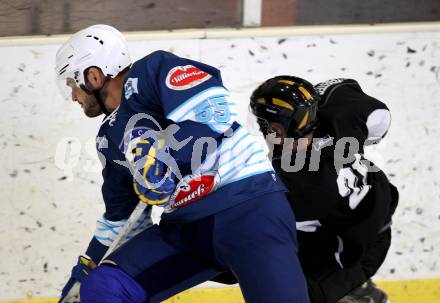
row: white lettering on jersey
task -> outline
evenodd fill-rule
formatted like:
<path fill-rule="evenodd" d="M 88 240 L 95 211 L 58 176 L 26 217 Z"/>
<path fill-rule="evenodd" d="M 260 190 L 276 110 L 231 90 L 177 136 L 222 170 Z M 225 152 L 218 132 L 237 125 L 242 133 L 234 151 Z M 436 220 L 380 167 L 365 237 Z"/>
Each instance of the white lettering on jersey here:
<path fill-rule="evenodd" d="M 351 209 L 355 209 L 362 200 L 367 194 L 371 187 L 372 186 L 367 184 L 367 177 L 368 169 L 366 165 L 361 162 L 361 156 L 358 154 L 355 155 L 356 158 L 351 167 L 341 168 L 338 173 L 337 182 L 339 193 L 342 197 L 349 197 L 349 205 Z"/>
<path fill-rule="evenodd" d="M 342 78 L 338 78 L 336 79 L 332 79 L 319 83 L 313 87 L 318 91 L 319 95 L 321 95 L 322 96 L 329 87 L 335 84 L 337 84 L 342 82 L 346 79 Z"/>
<path fill-rule="evenodd" d="M 109 120 L 109 126 L 114 126 L 114 124 L 116 121 L 117 111 L 114 111 L 114 112 L 110 114 L 108 118 Z"/>
<path fill-rule="evenodd" d="M 326 137 L 320 138 L 319 138 L 313 141 L 313 148 L 317 151 L 321 150 L 323 147 L 327 146 L 328 143 L 333 141 L 333 137 L 331 137 L 328 135 L 324 136 Z"/>
<path fill-rule="evenodd" d="M 316 232 L 317 228 L 322 226 L 319 220 L 311 220 L 307 221 L 300 221 L 296 222 L 296 229 L 300 231 L 307 232 Z"/>

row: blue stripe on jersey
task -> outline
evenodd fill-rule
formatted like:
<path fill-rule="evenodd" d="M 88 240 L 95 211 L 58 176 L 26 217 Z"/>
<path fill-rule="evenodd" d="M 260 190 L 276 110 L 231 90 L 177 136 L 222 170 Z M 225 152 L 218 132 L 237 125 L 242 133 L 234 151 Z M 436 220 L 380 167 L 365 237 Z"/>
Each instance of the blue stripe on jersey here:
<path fill-rule="evenodd" d="M 103 237 L 95 235 L 95 238 L 99 240 L 100 242 L 102 241 L 106 241 L 113 242 L 114 240 L 113 238 L 107 237 Z"/>
<path fill-rule="evenodd" d="M 209 126 L 210 129 L 215 132 L 220 133 L 223 131 L 221 130 L 219 130 L 218 127 L 221 126 L 229 127 L 231 125 L 224 125 L 226 124 L 218 125 L 214 125 L 210 123 L 211 124 L 207 124 L 205 125 Z"/>
<path fill-rule="evenodd" d="M 255 155 L 260 153 L 264 153 L 264 150 L 260 149 L 262 150 L 258 150 L 252 153 L 244 162 L 237 166 L 233 167 L 226 172 L 227 173 L 221 174 L 222 179 L 223 178 L 226 177 L 226 176 L 235 171 L 238 170 L 243 167 L 250 166 L 245 163 L 249 160 L 249 159 Z M 262 162 L 267 161 L 265 158 Z M 259 162 L 255 163 L 256 164 Z"/>
<path fill-rule="evenodd" d="M 180 111 L 182 107 L 183 107 L 196 98 L 205 93 L 211 90 L 222 89 L 226 90 L 225 91 L 225 94 L 220 94 L 209 96 L 209 98 L 215 97 L 219 97 L 227 95 L 227 91 L 224 87 L 218 86 L 214 86 L 216 87 L 211 87 L 198 93 L 185 101 L 170 112 L 167 116 L 167 117 L 171 116 Z M 192 108 L 188 110 L 184 113 L 184 114 L 180 116 L 180 118 L 175 120 L 175 122 L 178 122 L 185 116 L 193 110 L 193 108 Z M 206 98 L 202 100 L 206 100 Z"/>
<path fill-rule="evenodd" d="M 250 136 L 250 133 L 247 133 L 243 136 L 239 138 L 237 142 L 235 142 L 233 146 L 223 151 L 223 153 L 224 153 L 233 149 L 244 139 L 249 136 Z"/>
<path fill-rule="evenodd" d="M 120 232 L 114 230 L 114 228 L 97 228 L 97 231 L 110 231 L 116 235 Z"/>
<path fill-rule="evenodd" d="M 231 150 L 237 146 L 240 142 L 248 136 L 251 134 L 249 133 L 247 133 L 240 137 L 237 142 L 235 142 L 233 146 L 227 149 L 225 149 L 222 153 L 222 146 L 225 142 L 226 143 L 223 139 L 217 148 L 216 156 L 217 155 L 218 155 L 213 166 L 214 167 L 215 167 L 220 159 L 221 155 Z M 237 132 L 242 128 L 241 124 L 235 131 L 235 133 L 239 133 Z M 208 161 L 206 159 L 201 166 L 206 165 L 204 164 Z M 232 140 L 232 137 L 231 138 Z"/>
<path fill-rule="evenodd" d="M 222 140 L 218 146 L 215 154 L 217 155 L 215 161 L 212 166 L 212 168 L 217 166 L 218 163 L 222 155 L 229 151 L 230 151 L 236 147 L 240 142 L 250 135 L 250 133 L 246 133 L 240 137 L 239 137 L 237 141 L 229 148 L 222 151 L 222 146 L 226 143 L 225 141 L 227 140 Z M 234 132 L 236 134 L 244 127 L 240 125 Z M 209 159 L 205 159 L 201 165 L 199 166 L 204 167 L 208 160 Z M 233 136 L 227 139 L 229 139 L 229 140 L 233 138 Z"/>
<path fill-rule="evenodd" d="M 244 179 L 254 176 L 264 173 L 272 171 L 273 170 L 264 169 L 266 170 L 255 171 L 246 175 L 241 176 L 236 178 L 231 178 L 233 179 L 228 180 L 221 184 L 221 187 L 228 185 L 228 184 L 243 180 Z"/>
<path fill-rule="evenodd" d="M 225 162 L 221 164 L 219 168 L 220 168 L 236 159 L 238 157 L 243 155 L 241 153 L 243 152 L 253 145 L 257 143 L 255 140 L 254 142 L 253 142 L 249 144 L 239 152 L 237 152 L 237 155 L 233 157 L 232 157 Z"/>
<path fill-rule="evenodd" d="M 228 127 L 232 126 L 233 122 L 232 123 L 228 122 L 207 122 L 206 124 L 215 125 L 230 126 Z"/>
<path fill-rule="evenodd" d="M 226 126 L 230 127 L 233 123 L 225 122 L 210 122 L 206 123 L 207 125 L 216 126 Z"/>
<path fill-rule="evenodd" d="M 244 165 L 247 167 L 259 164 L 268 161 L 265 159 L 261 159 L 263 160 L 260 160 L 256 162 Z"/>
<path fill-rule="evenodd" d="M 98 222 L 101 223 L 105 224 L 106 226 L 115 227 L 119 227 L 122 225 L 120 224 L 125 224 L 126 220 L 127 221 L 126 219 L 119 221 L 113 221 L 113 222 L 108 220 L 103 217 L 99 219 Z M 114 222 L 116 223 L 113 223 Z"/>

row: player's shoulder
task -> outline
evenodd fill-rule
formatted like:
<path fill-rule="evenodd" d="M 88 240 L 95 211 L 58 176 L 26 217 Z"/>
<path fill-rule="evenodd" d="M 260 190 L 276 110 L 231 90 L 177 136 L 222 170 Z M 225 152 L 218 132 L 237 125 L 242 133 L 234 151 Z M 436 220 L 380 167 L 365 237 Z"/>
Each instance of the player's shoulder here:
<path fill-rule="evenodd" d="M 330 79 L 319 83 L 315 85 L 315 88 L 318 93 L 320 97 L 320 107 L 324 107 L 328 105 L 336 93 L 340 93 L 343 90 L 349 89 L 358 91 L 359 93 L 363 93 L 361 88 L 359 84 L 356 80 L 352 79 L 342 78 L 337 78 L 333 79 Z"/>
<path fill-rule="evenodd" d="M 329 79 L 325 81 L 319 83 L 315 85 L 314 86 L 319 95 L 322 96 L 329 91 L 329 89 L 341 84 L 342 83 L 348 80 L 352 80 L 351 79 L 341 78 L 336 78 L 332 79 Z"/>
<path fill-rule="evenodd" d="M 127 78 L 124 83 L 125 98 L 128 99 L 134 94 L 143 95 L 148 88 L 154 87 L 157 79 L 157 75 L 161 74 L 166 67 L 167 66 L 174 63 L 179 57 L 169 52 L 160 50 L 151 53 L 134 62 L 130 68 Z"/>
<path fill-rule="evenodd" d="M 353 79 L 338 78 L 332 79 L 316 84 L 315 87 L 320 97 L 320 108 L 324 108 L 331 106 L 340 105 L 347 108 L 354 107 L 359 108 L 360 105 L 363 110 L 371 111 L 377 109 L 388 109 L 386 105 L 381 101 L 365 93 L 358 82 Z"/>
<path fill-rule="evenodd" d="M 157 50 L 146 55 L 140 59 L 135 62 L 134 65 L 147 63 L 150 64 L 155 63 L 153 62 L 158 62 L 166 60 L 175 60 L 179 58 L 178 56 L 170 52 L 162 50 Z"/>
<path fill-rule="evenodd" d="M 198 83 L 213 77 L 221 81 L 221 74 L 219 70 L 211 65 L 207 64 L 187 58 L 178 56 L 170 52 L 159 50 L 150 54 L 135 62 L 132 67 L 131 73 L 143 73 L 147 75 L 147 77 L 152 77 L 161 80 L 158 82 L 162 83 L 162 80 L 174 80 L 180 83 L 186 83 L 194 80 Z M 182 84 L 184 87 L 177 87 L 178 91 L 188 87 Z M 171 85 L 167 85 L 168 88 Z M 172 90 L 175 87 L 171 87 Z"/>
<path fill-rule="evenodd" d="M 357 81 L 351 79 L 338 78 L 332 79 L 316 84 L 315 88 L 319 95 L 319 115 L 321 120 L 351 120 L 356 117 L 359 113 L 355 103 L 357 103 L 360 95 L 363 93 Z"/>
<path fill-rule="evenodd" d="M 315 87 L 320 96 L 320 108 L 319 112 L 320 118 L 325 125 L 335 128 L 336 137 L 354 137 L 368 144 L 375 143 L 385 136 L 390 126 L 391 120 L 391 115 L 387 106 L 381 101 L 365 93 L 357 81 L 353 79 L 338 78 L 325 81 L 318 84 Z"/>
<path fill-rule="evenodd" d="M 179 57 L 169 52 L 161 50 L 159 50 L 148 54 L 141 58 L 135 61 L 132 65 L 130 69 L 130 74 L 135 73 L 145 69 L 146 67 L 151 68 L 159 67 L 164 61 L 175 60 L 177 60 Z"/>

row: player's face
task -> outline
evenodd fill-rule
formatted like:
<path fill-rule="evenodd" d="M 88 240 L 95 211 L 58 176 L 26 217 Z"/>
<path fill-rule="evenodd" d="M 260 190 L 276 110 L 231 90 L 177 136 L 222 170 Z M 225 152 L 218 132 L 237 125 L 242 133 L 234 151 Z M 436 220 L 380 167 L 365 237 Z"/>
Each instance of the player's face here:
<path fill-rule="evenodd" d="M 284 139 L 287 138 L 287 134 L 282 124 L 274 122 L 271 122 L 270 124 L 270 128 L 269 132 L 271 133 L 275 133 L 275 137 L 281 139 L 280 145 L 284 144 Z"/>
<path fill-rule="evenodd" d="M 271 132 L 275 133 L 276 138 L 277 138 L 281 139 L 279 144 L 282 145 L 284 144 L 284 140 L 289 137 L 285 129 L 282 124 L 274 122 L 271 122 L 270 125 Z M 292 148 L 294 152 L 305 149 L 312 142 L 313 134 L 314 133 L 310 133 L 302 138 L 308 140 L 301 143 L 299 139 L 294 139 L 292 143 Z"/>
<path fill-rule="evenodd" d="M 95 117 L 103 113 L 94 95 L 87 92 L 80 88 L 73 79 L 68 78 L 66 81 L 66 85 L 71 89 L 71 97 L 74 102 L 78 102 L 81 106 L 86 116 L 91 117 Z"/>

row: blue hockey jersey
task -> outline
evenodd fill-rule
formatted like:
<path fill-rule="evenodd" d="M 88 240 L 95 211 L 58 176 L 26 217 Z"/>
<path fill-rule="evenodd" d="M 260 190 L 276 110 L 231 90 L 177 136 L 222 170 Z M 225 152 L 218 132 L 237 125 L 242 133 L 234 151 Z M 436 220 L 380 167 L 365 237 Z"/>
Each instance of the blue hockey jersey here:
<path fill-rule="evenodd" d="M 136 129 L 143 129 L 156 125 L 172 136 L 167 141 L 173 158 L 177 164 L 173 169 L 178 177 L 176 190 L 168 206 L 162 216 L 162 220 L 182 222 L 195 220 L 220 211 L 269 192 L 284 191 L 284 187 L 277 178 L 262 146 L 243 126 L 236 122 L 237 113 L 236 105 L 223 85 L 219 70 L 211 66 L 191 60 L 182 58 L 164 51 L 157 51 L 134 63 L 130 70 L 124 86 L 122 101 L 117 113 L 114 127 L 126 129 L 118 134 L 120 141 L 119 146 L 122 153 L 127 153 L 127 131 L 130 139 L 135 139 Z M 146 118 L 131 120 L 139 113 L 146 114 Z"/>

